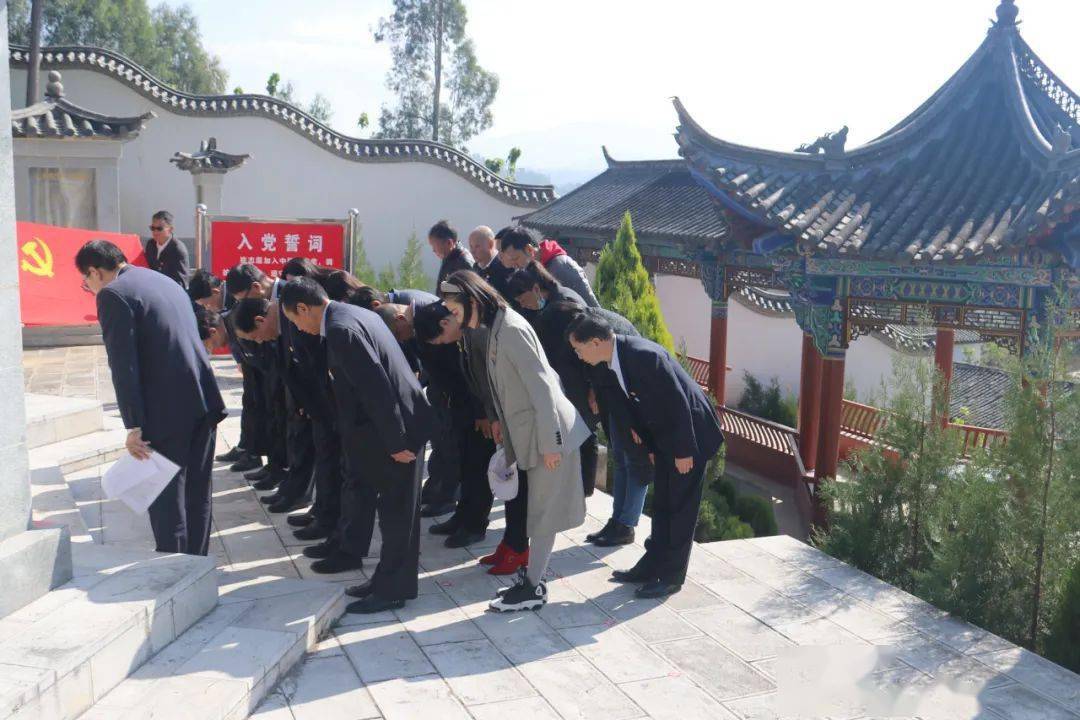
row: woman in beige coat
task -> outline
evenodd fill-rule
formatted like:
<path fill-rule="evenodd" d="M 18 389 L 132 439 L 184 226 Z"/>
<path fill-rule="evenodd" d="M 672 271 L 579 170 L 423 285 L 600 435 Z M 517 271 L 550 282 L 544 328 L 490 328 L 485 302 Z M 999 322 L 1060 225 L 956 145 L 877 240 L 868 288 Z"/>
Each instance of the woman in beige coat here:
<path fill-rule="evenodd" d="M 529 323 L 511 308 L 488 283 L 471 271 L 457 271 L 439 287 L 447 306 L 460 322 L 468 343 L 471 331 L 487 329 L 487 369 L 498 420 L 492 428 L 496 443 L 502 446 L 509 461 L 515 462 L 527 496 L 527 532 L 530 543 L 527 570 L 517 584 L 491 601 L 491 609 L 505 611 L 540 608 L 546 601 L 547 593 L 543 580 L 557 533 L 579 526 L 584 521 L 585 506 L 580 467 L 580 447 L 590 434 L 585 422 L 564 394 L 558 376 L 548 362 L 540 342 Z"/>

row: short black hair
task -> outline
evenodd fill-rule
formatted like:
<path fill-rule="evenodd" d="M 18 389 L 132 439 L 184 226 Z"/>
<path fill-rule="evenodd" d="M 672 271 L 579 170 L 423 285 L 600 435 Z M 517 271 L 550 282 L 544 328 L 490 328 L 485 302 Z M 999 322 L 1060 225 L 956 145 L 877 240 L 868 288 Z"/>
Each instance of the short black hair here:
<path fill-rule="evenodd" d="M 610 323 L 603 316 L 586 312 L 571 321 L 567 329 L 567 338 L 582 344 L 594 339 L 603 341 L 611 339 L 615 333 Z"/>
<path fill-rule="evenodd" d="M 235 266 L 228 271 L 225 281 L 226 287 L 226 292 L 230 295 L 246 291 L 250 288 L 252 284 L 262 282 L 266 276 L 259 268 L 250 263 L 243 263 Z"/>
<path fill-rule="evenodd" d="M 326 275 L 330 270 L 327 268 L 323 268 L 307 258 L 303 257 L 293 257 L 288 260 L 283 267 L 281 273 L 281 277 L 310 277 L 316 279 Z"/>
<path fill-rule="evenodd" d="M 430 229 L 428 233 L 428 237 L 434 237 L 440 240 L 457 242 L 458 238 L 456 230 L 451 226 L 447 220 L 438 220 Z"/>
<path fill-rule="evenodd" d="M 539 247 L 540 239 L 538 235 L 532 230 L 520 225 L 514 225 L 503 228 L 497 236 L 499 243 L 500 250 L 507 248 L 511 248 L 524 251 L 527 246 Z"/>
<path fill-rule="evenodd" d="M 331 300 L 346 301 L 350 295 L 366 287 L 363 283 L 349 272 L 340 269 L 336 269 L 329 272 L 321 284 Z"/>
<path fill-rule="evenodd" d="M 195 316 L 200 339 L 205 340 L 211 336 L 213 329 L 217 327 L 221 320 L 220 313 L 193 302 L 193 309 Z"/>
<path fill-rule="evenodd" d="M 523 268 L 514 271 L 505 279 L 505 286 L 507 295 L 512 298 L 516 298 L 522 294 L 531 290 L 535 285 L 547 292 L 552 292 L 561 285 L 538 261 L 532 260 Z"/>
<path fill-rule="evenodd" d="M 413 327 L 416 338 L 422 343 L 431 343 L 439 337 L 443 331 L 441 321 L 446 317 L 451 315 L 451 310 L 441 301 L 418 307 L 414 310 Z"/>
<path fill-rule="evenodd" d="M 159 210 L 152 215 L 152 222 L 158 220 L 162 221 L 171 227 L 174 226 L 173 217 L 172 213 L 166 210 Z"/>
<path fill-rule="evenodd" d="M 286 282 L 282 287 L 279 294 L 279 300 L 282 307 L 291 312 L 295 312 L 297 305 L 301 303 L 310 306 L 320 306 L 329 301 L 327 293 L 320 284 L 310 277 L 300 276 Z"/>
<path fill-rule="evenodd" d="M 239 302 L 230 314 L 235 328 L 238 332 L 251 333 L 256 329 L 255 317 L 266 317 L 270 310 L 270 302 L 264 298 L 245 298 Z"/>
<path fill-rule="evenodd" d="M 116 270 L 119 266 L 128 262 L 126 257 L 120 248 L 108 240 L 91 240 L 83 245 L 75 255 L 75 264 L 79 272 L 86 276 L 91 268 L 109 271 Z"/>
<path fill-rule="evenodd" d="M 389 302 L 389 298 L 388 293 L 384 292 L 373 286 L 368 285 L 357 289 L 350 293 L 347 301 L 351 304 L 370 310 L 373 309 L 375 302 L 381 303 L 385 303 Z"/>
<path fill-rule="evenodd" d="M 470 270 L 459 270 L 450 274 L 444 282 L 456 286 L 457 290 L 447 291 L 440 287 L 444 300 L 453 299 L 463 305 L 464 309 L 463 325 L 469 328 L 472 315 L 472 300 L 476 301 L 480 315 L 480 322 L 485 325 L 490 326 L 499 310 L 506 307 L 506 301 L 491 285 L 476 273 Z"/>
<path fill-rule="evenodd" d="M 193 270 L 188 282 L 188 295 L 192 301 L 202 300 L 212 296 L 212 291 L 221 287 L 222 281 L 217 277 L 205 269 L 200 269 Z"/>

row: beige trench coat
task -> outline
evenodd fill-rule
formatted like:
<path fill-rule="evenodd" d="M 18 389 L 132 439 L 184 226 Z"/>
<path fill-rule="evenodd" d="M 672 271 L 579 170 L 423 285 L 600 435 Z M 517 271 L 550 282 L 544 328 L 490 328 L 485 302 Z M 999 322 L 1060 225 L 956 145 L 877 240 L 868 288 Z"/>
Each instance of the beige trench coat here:
<path fill-rule="evenodd" d="M 580 447 L 590 434 L 585 422 L 563 392 L 558 376 L 548 362 L 538 338 L 533 329 L 521 315 L 509 308 L 498 313 L 492 324 L 489 340 L 487 364 L 498 416 L 503 427 L 504 445 L 508 458 L 527 472 L 528 496 L 527 532 L 530 537 L 552 534 L 577 527 L 585 520 L 585 505 L 580 463 Z M 560 453 L 564 457 L 558 468 L 551 472 L 542 462 L 545 453 Z"/>

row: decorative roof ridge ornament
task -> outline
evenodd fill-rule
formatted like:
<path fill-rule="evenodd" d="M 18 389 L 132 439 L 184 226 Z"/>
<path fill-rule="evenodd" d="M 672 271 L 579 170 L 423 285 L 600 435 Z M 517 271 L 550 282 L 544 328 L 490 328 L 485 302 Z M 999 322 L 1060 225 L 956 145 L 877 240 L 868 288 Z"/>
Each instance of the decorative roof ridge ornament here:
<path fill-rule="evenodd" d="M 244 165 L 251 156 L 247 154 L 228 154 L 217 149 L 217 138 L 211 137 L 206 140 L 201 141 L 199 150 L 194 153 L 186 153 L 177 151 L 170 160 L 180 170 L 196 174 L 222 174 Z"/>
<path fill-rule="evenodd" d="M 814 155 L 823 154 L 825 158 L 830 159 L 843 157 L 845 153 L 845 147 L 849 129 L 845 124 L 839 131 L 824 134 L 811 143 L 801 145 L 793 152 Z"/>
<path fill-rule="evenodd" d="M 48 72 L 48 82 L 45 91 L 45 97 L 49 100 L 53 101 L 58 100 L 64 97 L 64 89 L 61 80 L 61 73 L 55 70 Z"/>
<path fill-rule="evenodd" d="M 1014 27 L 1018 25 L 1017 19 L 1019 11 L 1015 4 L 1015 0 L 1002 0 L 996 9 L 996 14 L 997 20 L 992 22 L 993 27 Z"/>

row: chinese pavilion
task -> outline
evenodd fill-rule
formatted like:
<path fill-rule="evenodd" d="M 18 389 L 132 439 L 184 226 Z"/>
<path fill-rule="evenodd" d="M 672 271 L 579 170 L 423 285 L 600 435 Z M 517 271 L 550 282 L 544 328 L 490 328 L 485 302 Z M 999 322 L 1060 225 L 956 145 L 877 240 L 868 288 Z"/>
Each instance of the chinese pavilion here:
<path fill-rule="evenodd" d="M 1080 303 L 1080 98 L 1049 70 L 1019 34 L 1014 0 L 1002 0 L 986 39 L 964 65 L 925 102 L 885 134 L 858 148 L 846 148 L 847 127 L 788 153 L 725 142 L 704 131 L 678 99 L 673 100 L 679 121 L 676 138 L 687 171 L 720 211 L 727 227 L 700 239 L 685 233 L 660 254 L 665 263 L 693 262 L 713 303 L 709 374 L 715 396 L 723 397 L 727 339 L 727 301 L 732 293 L 748 287 L 785 291 L 803 336 L 797 452 L 810 486 L 837 473 L 845 354 L 853 339 L 892 326 L 929 325 L 937 329 L 935 358 L 947 382 L 951 377 L 954 332 L 971 331 L 1021 354 L 1043 320 L 1047 300 L 1061 288 L 1075 310 Z M 522 219 L 543 230 L 545 208 Z M 646 231 L 647 246 L 664 242 Z"/>

